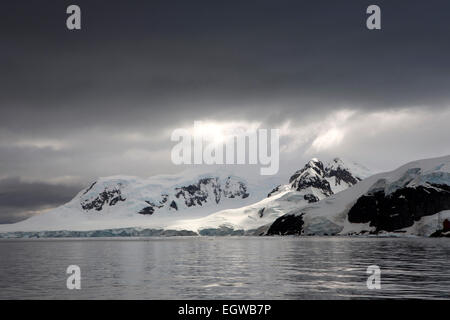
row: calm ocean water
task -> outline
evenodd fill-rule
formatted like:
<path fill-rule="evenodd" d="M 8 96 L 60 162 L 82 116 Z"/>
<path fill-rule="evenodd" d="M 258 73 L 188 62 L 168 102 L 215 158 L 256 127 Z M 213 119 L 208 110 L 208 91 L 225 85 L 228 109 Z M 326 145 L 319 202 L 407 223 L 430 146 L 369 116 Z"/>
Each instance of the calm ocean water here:
<path fill-rule="evenodd" d="M 338 299 L 371 298 L 450 298 L 450 239 L 391 238 L 287 237 L 176 237 L 170 238 L 124 239 L 0 240 L 0 299 L 236 299 Z M 81 290 L 67 290 L 66 285 L 66 268 L 70 265 L 78 265 L 81 269 Z M 369 290 L 366 285 L 367 275 L 366 270 L 369 265 L 378 265 L 381 269 L 381 290 Z"/>

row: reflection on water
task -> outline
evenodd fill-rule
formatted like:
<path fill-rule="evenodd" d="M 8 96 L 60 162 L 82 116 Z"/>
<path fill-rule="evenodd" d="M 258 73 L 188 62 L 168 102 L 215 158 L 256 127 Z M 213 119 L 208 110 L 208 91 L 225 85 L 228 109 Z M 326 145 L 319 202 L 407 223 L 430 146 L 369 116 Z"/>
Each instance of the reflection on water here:
<path fill-rule="evenodd" d="M 450 278 L 449 269 L 450 243 L 449 239 L 434 239 L 406 238 L 402 239 L 370 238 L 308 237 L 303 238 L 253 237 L 178 237 L 172 238 L 128 239 L 28 240 L 0 240 L 0 299 L 50 299 L 54 298 L 73 299 L 338 299 L 364 298 L 450 298 Z M 79 265 L 81 269 L 81 290 L 67 290 L 66 285 L 66 267 L 73 264 Z M 369 290 L 366 286 L 366 268 L 370 265 L 378 265 L 381 269 L 381 290 Z"/>

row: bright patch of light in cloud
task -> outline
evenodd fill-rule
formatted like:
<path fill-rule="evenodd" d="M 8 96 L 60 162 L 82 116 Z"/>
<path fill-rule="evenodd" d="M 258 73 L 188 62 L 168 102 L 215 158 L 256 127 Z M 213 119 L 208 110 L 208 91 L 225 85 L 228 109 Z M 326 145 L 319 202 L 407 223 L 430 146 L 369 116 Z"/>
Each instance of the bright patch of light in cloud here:
<path fill-rule="evenodd" d="M 331 147 L 339 145 L 342 141 L 344 137 L 344 135 L 343 130 L 336 128 L 332 128 L 323 134 L 319 135 L 313 142 L 311 146 L 314 150 L 318 151 L 322 151 Z"/>
<path fill-rule="evenodd" d="M 213 143 L 222 143 L 226 142 L 229 138 L 241 135 L 247 132 L 255 131 L 261 126 L 261 122 L 234 121 L 226 121 L 222 122 L 218 121 L 205 120 L 203 121 L 196 121 L 194 128 L 185 128 L 192 133 L 195 138 L 201 138 L 205 140 L 209 141 Z"/>

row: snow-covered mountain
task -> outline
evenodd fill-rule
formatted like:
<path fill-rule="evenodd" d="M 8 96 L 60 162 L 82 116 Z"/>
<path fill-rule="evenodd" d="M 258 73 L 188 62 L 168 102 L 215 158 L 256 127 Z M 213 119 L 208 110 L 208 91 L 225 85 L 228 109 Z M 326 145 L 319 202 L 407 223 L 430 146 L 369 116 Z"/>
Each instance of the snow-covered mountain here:
<path fill-rule="evenodd" d="M 173 175 L 160 175 L 145 179 L 129 176 L 116 176 L 99 179 L 80 192 L 68 203 L 49 212 L 44 213 L 14 224 L 6 225 L 0 225 L 0 232 L 15 230 L 19 231 L 44 230 L 88 230 L 148 226 L 162 228 L 170 221 L 181 219 L 202 217 L 221 210 L 241 207 L 258 201 L 265 197 L 273 187 L 273 178 L 267 178 L 260 176 L 238 177 L 227 171 L 219 170 L 212 172 L 200 172 L 196 170 L 187 170 L 179 174 Z"/>
<path fill-rule="evenodd" d="M 318 158 L 313 158 L 301 169 L 296 172 L 291 176 L 287 185 L 277 187 L 267 196 L 271 196 L 284 191 L 298 191 L 304 193 L 305 199 L 309 202 L 314 202 L 346 189 L 372 174 L 371 171 L 363 166 L 353 162 L 347 164 L 339 158 L 335 158 L 324 165 Z"/>
<path fill-rule="evenodd" d="M 366 168 L 353 163 L 347 164 L 337 158 L 325 165 L 317 159 L 313 159 L 291 176 L 288 183 L 273 189 L 275 179 L 271 178 L 249 176 L 242 178 L 224 171 L 218 171 L 211 173 L 199 173 L 195 171 L 186 171 L 177 175 L 161 175 L 147 179 L 125 176 L 117 176 L 99 179 L 83 190 L 70 202 L 54 210 L 11 225 L 0 225 L 0 232 L 29 231 L 54 231 L 69 230 L 84 231 L 121 229 L 125 234 L 134 233 L 136 228 L 158 230 L 188 231 L 203 234 L 213 233 L 225 228 L 233 233 L 257 228 L 271 223 L 280 216 L 294 209 L 319 201 L 353 185 L 370 173 Z M 145 234 L 156 234 L 153 230 Z M 65 232 L 57 235 L 64 236 Z"/>
<path fill-rule="evenodd" d="M 173 229 L 187 229 L 195 231 L 201 234 L 215 234 L 219 229 L 221 233 L 235 233 L 237 229 L 242 232 L 259 234 L 264 232 L 264 227 L 268 225 L 287 212 L 298 209 L 317 202 L 356 184 L 371 173 L 368 169 L 355 163 L 346 164 L 339 157 L 326 164 L 313 157 L 302 169 L 295 172 L 289 179 L 289 183 L 275 188 L 269 193 L 267 198 L 253 204 L 239 208 L 220 211 L 205 217 L 197 219 L 182 219 L 169 226 Z"/>
<path fill-rule="evenodd" d="M 450 231 L 450 156 L 411 162 L 393 171 L 372 176 L 362 181 L 348 189 L 321 201 L 314 203 L 302 208 L 296 208 L 277 219 L 269 228 L 268 234 L 326 235 L 344 235 L 373 233 L 378 234 L 410 234 L 422 236 L 441 235 L 448 235 Z"/>
<path fill-rule="evenodd" d="M 337 159 L 325 164 L 314 158 L 290 177 L 289 182 L 274 189 L 261 181 L 250 181 L 230 174 L 216 174 L 159 176 L 148 179 L 140 179 L 133 177 L 116 177 L 100 179 L 77 195 L 71 202 L 56 209 L 15 224 L 0 225 L 0 237 L 15 237 L 120 236 L 183 235 L 267 234 L 272 235 L 353 235 L 358 234 L 440 236 L 450 236 L 450 156 L 411 162 L 393 171 L 364 177 L 369 171 L 360 166 Z"/>
<path fill-rule="evenodd" d="M 190 180 L 181 181 L 171 186 L 164 182 L 155 183 L 154 179 L 142 180 L 131 177 L 116 177 L 99 179 L 67 205 L 90 214 L 106 214 L 111 211 L 119 211 L 124 209 L 130 213 L 135 213 L 145 215 L 151 215 L 161 212 L 181 211 L 196 207 L 218 207 L 229 199 L 247 199 L 250 195 L 250 191 L 246 181 L 240 178 L 232 176 L 221 177 L 216 175 L 207 174 Z"/>

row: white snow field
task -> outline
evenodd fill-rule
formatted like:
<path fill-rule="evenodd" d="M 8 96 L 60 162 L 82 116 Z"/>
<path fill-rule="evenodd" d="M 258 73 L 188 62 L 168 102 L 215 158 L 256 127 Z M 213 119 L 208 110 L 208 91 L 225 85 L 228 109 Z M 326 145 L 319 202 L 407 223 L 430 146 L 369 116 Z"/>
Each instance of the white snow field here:
<path fill-rule="evenodd" d="M 176 175 L 159 175 L 147 179 L 125 176 L 116 176 L 100 179 L 77 195 L 68 203 L 53 210 L 14 224 L 0 225 L 0 233 L 55 231 L 88 231 L 131 228 L 126 233 L 146 229 L 186 230 L 198 233 L 201 229 L 228 228 L 235 230 L 250 230 L 269 224 L 282 215 L 290 211 L 304 207 L 312 201 L 318 201 L 347 188 L 370 174 L 370 170 L 360 165 L 350 162 L 345 163 L 337 158 L 325 165 L 318 160 L 313 159 L 291 177 L 289 184 L 282 185 L 267 198 L 267 195 L 279 181 L 275 178 L 269 178 L 257 175 L 242 178 L 221 170 L 217 170 L 211 173 L 200 173 L 194 170 L 186 171 Z M 344 180 L 339 177 L 342 172 L 348 173 Z M 66 235 L 62 232 L 60 236 Z"/>
<path fill-rule="evenodd" d="M 450 156 L 414 161 L 406 164 L 393 171 L 377 174 L 365 179 L 354 186 L 319 202 L 305 207 L 292 213 L 298 215 L 303 214 L 304 226 L 304 230 L 305 234 L 313 234 L 317 235 L 334 233 L 340 235 L 347 235 L 364 231 L 374 231 L 374 228 L 365 223 L 350 223 L 347 215 L 350 209 L 362 195 L 379 190 L 383 190 L 387 196 L 400 188 L 416 188 L 420 186 L 432 187 L 431 184 L 438 185 L 450 185 Z M 440 229 L 444 219 L 449 217 L 449 211 L 443 211 L 429 216 L 423 217 L 412 226 L 404 229 L 401 234 L 410 235 L 428 236 L 433 232 Z"/>

